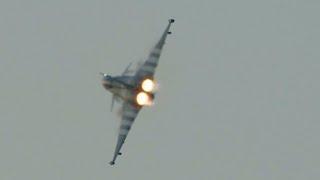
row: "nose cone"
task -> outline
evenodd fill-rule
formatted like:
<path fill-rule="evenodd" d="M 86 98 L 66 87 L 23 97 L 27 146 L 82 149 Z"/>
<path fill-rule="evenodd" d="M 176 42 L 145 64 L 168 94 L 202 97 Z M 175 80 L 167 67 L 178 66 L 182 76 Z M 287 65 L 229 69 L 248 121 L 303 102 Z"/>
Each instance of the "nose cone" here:
<path fill-rule="evenodd" d="M 104 88 L 108 90 L 108 89 L 112 88 L 111 81 L 111 77 L 108 75 L 104 74 L 103 78 L 102 79 L 102 84 L 104 87 Z"/>

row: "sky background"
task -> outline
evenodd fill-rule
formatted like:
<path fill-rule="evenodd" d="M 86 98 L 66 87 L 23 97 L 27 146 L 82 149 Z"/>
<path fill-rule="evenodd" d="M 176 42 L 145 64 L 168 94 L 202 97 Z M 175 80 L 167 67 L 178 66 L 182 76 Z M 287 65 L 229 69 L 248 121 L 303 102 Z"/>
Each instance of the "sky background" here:
<path fill-rule="evenodd" d="M 0 0 L 0 180 L 119 180 L 126 179 L 149 180 L 177 179 L 262 180 L 278 179 L 284 180 L 320 180 L 320 93 L 320 56 L 320 2 L 315 0 L 250 0 L 180 1 L 164 0 L 160 1 L 56 0 Z M 171 17 L 176 19 L 162 54 L 155 78 L 161 83 L 155 106 L 141 110 L 122 150 L 124 154 L 118 158 L 114 168 L 107 164 L 112 158 L 116 142 L 119 120 L 115 112 L 110 112 L 111 94 L 103 89 L 99 72 L 117 75 L 121 73 L 129 62 L 145 60 L 150 50 L 159 38 Z"/>

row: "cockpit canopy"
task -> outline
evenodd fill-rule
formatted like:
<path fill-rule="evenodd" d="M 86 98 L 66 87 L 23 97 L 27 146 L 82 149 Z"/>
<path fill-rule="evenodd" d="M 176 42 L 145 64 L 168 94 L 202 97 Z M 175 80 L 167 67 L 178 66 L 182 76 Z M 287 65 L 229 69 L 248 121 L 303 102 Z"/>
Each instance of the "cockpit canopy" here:
<path fill-rule="evenodd" d="M 109 81 L 113 78 L 109 75 L 105 74 L 103 74 L 103 79 Z"/>

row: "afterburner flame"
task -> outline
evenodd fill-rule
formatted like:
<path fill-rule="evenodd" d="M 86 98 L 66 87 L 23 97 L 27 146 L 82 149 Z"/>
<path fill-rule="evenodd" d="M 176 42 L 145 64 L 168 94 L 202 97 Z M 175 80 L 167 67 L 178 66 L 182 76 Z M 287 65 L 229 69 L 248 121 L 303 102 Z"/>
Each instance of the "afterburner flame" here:
<path fill-rule="evenodd" d="M 144 92 L 139 92 L 136 97 L 136 100 L 139 105 L 143 106 L 147 105 L 151 105 L 152 104 L 152 100 L 148 94 Z"/>
<path fill-rule="evenodd" d="M 151 92 L 155 90 L 155 86 L 156 86 L 154 82 L 150 79 L 145 79 L 142 83 L 141 88 L 142 86 L 142 89 L 146 92 Z"/>

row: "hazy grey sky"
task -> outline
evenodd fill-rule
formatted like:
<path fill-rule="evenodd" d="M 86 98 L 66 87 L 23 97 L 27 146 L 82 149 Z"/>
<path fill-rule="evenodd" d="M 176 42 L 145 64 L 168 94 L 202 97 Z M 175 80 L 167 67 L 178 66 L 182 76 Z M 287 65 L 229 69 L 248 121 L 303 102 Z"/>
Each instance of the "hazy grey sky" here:
<path fill-rule="evenodd" d="M 320 1 L 276 0 L 261 1 L 257 0 L 175 1 L 154 1 L 60 0 L 0 0 L 0 180 L 93 180 L 120 179 L 155 180 L 171 179 L 268 180 L 273 179 L 302 180 L 320 180 L 320 121 L 320 100 L 319 96 L 320 58 Z M 118 125 L 118 117 L 109 111 L 111 95 L 102 88 L 98 71 L 118 75 L 130 61 L 144 60 L 151 48 L 161 35 L 170 17 L 176 18 L 176 22 L 172 27 L 173 34 L 167 40 L 156 75 L 161 87 L 156 99 L 156 106 L 142 110 L 137 119 L 123 148 L 124 155 L 118 159 L 116 166 L 110 167 L 107 163 L 111 160 L 115 147 Z"/>

